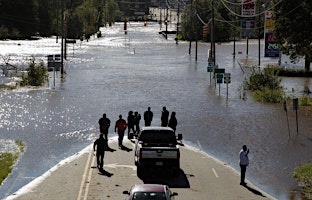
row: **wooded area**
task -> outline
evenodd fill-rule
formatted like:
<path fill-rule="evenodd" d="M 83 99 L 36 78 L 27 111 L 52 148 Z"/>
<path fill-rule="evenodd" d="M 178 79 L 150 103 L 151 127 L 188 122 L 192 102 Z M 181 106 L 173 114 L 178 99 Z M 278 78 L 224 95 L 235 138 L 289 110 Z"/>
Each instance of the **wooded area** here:
<path fill-rule="evenodd" d="M 42 36 L 61 35 L 62 29 L 62 19 L 64 19 L 64 31 L 68 38 L 80 38 L 83 36 L 87 37 L 97 32 L 99 27 L 104 25 L 104 21 L 113 21 L 117 15 L 121 15 L 118 5 L 114 0 L 34 0 L 0 0 L 0 39 L 28 39 L 34 36 L 38 35 Z M 103 3 L 106 2 L 106 7 Z"/>

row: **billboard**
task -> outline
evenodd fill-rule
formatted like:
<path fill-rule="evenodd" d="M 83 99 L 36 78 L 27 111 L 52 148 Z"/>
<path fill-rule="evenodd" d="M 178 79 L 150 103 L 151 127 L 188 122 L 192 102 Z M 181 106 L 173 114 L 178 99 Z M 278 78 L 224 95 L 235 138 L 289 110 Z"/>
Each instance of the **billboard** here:
<path fill-rule="evenodd" d="M 264 56 L 267 57 L 279 57 L 278 42 L 275 37 L 274 34 L 275 23 L 274 16 L 274 11 L 266 11 L 265 14 L 264 31 L 265 37 L 265 51 Z"/>
<path fill-rule="evenodd" d="M 256 28 L 255 17 L 255 13 L 256 9 L 255 0 L 243 0 L 242 3 L 242 9 L 241 28 L 241 36 L 244 37 L 249 37 L 253 35 L 254 33 L 254 29 Z"/>

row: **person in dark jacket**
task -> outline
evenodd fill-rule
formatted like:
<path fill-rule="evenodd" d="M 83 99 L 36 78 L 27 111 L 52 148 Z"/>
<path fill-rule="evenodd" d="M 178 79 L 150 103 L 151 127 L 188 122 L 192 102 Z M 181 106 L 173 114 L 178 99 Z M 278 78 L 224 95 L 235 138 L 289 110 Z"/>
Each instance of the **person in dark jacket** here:
<path fill-rule="evenodd" d="M 169 120 L 168 126 L 174 130 L 175 133 L 176 129 L 178 123 L 177 122 L 176 116 L 176 112 L 172 112 Z"/>
<path fill-rule="evenodd" d="M 104 160 L 105 150 L 107 149 L 108 145 L 107 141 L 104 137 L 103 134 L 100 134 L 99 138 L 94 142 L 93 148 L 94 152 L 96 151 L 97 162 L 97 166 L 99 170 L 103 170 Z"/>
<path fill-rule="evenodd" d="M 153 117 L 153 112 L 152 112 L 150 107 L 148 107 L 148 110 L 144 112 L 144 116 L 145 126 L 151 126 L 151 124 Z"/>
<path fill-rule="evenodd" d="M 104 134 L 104 137 L 107 141 L 108 139 L 108 132 L 110 125 L 110 119 L 106 117 L 106 114 L 104 113 L 102 118 L 100 118 L 98 122 L 99 124 L 100 129 L 100 133 Z"/>
<path fill-rule="evenodd" d="M 137 135 L 140 130 L 140 125 L 141 115 L 137 112 L 135 112 L 134 117 L 135 132 Z"/>
<path fill-rule="evenodd" d="M 248 153 L 249 155 L 249 150 L 246 145 L 243 145 L 243 146 L 239 153 L 239 157 L 240 161 L 239 163 L 241 170 L 241 178 L 240 185 L 246 186 L 248 184 L 245 181 L 245 179 L 246 169 L 249 164 Z"/>
<path fill-rule="evenodd" d="M 169 115 L 169 111 L 165 108 L 167 107 L 163 107 L 163 109 L 161 117 L 161 126 L 163 127 L 167 127 L 168 125 Z"/>
<path fill-rule="evenodd" d="M 135 134 L 134 124 L 135 126 L 135 118 L 133 114 L 133 111 L 129 111 L 127 119 L 128 133 L 128 139 L 132 138 L 130 136 L 131 129 L 133 134 L 134 132 Z"/>

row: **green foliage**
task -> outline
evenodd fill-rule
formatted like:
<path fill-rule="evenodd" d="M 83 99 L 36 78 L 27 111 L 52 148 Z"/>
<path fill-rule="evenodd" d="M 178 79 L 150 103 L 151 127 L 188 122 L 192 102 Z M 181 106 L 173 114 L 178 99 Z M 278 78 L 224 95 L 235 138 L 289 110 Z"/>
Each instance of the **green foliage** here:
<path fill-rule="evenodd" d="M 258 101 L 260 102 L 271 103 L 279 103 L 283 102 L 285 98 L 285 94 L 283 90 L 279 89 L 271 89 L 264 87 L 264 88 L 257 90 L 253 92 L 252 93 L 253 97 Z"/>
<path fill-rule="evenodd" d="M 253 67 L 251 70 L 251 74 L 247 80 L 246 78 L 243 84 L 243 85 L 246 90 L 250 90 L 252 92 L 253 96 L 256 100 L 261 102 L 278 103 L 283 102 L 285 98 L 285 93 L 283 89 L 280 85 L 281 80 L 276 74 L 276 73 L 273 68 L 267 68 L 263 69 L 263 70 L 257 67 Z"/>
<path fill-rule="evenodd" d="M 251 70 L 251 75 L 249 76 L 249 80 L 245 80 L 245 88 L 252 91 L 259 90 L 263 88 L 274 89 L 281 89 L 281 88 L 280 84 L 281 80 L 277 75 L 277 74 L 274 69 L 275 68 L 265 68 L 262 70 L 261 68 L 257 67 L 252 67 Z"/>
<path fill-rule="evenodd" d="M 205 23 L 209 22 L 212 16 L 212 8 L 210 0 L 195 0 L 190 4 L 186 5 L 183 10 L 182 16 L 181 27 L 181 31 L 183 38 L 192 41 L 197 39 L 210 40 L 210 30 L 207 37 L 203 38 L 203 27 Z M 224 22 L 228 21 L 232 21 L 236 19 L 236 16 L 231 16 L 231 15 L 221 2 L 215 2 L 214 9 L 215 7 L 215 13 L 214 15 L 216 19 L 214 25 L 214 37 L 215 41 L 228 41 L 231 36 L 238 35 L 234 28 L 227 23 Z M 236 25 L 239 26 L 239 21 L 235 21 Z"/>
<path fill-rule="evenodd" d="M 106 1 L 100 0 L 74 0 L 76 1 L 68 0 L 19 0 L 0 0 L 0 39 L 19 39 L 30 38 L 38 33 L 42 36 L 61 35 L 62 29 L 62 19 L 66 19 L 65 31 L 66 37 L 79 39 L 82 35 L 89 36 L 97 32 L 99 28 L 107 18 L 104 14 L 104 8 L 107 8 L 108 17 L 114 21 L 117 16 L 120 17 L 121 15 L 118 5 L 115 0 L 110 0 Z M 64 13 L 61 12 L 63 9 Z"/>
<path fill-rule="evenodd" d="M 13 166 L 18 157 L 18 153 L 0 153 L 0 185 L 5 180 L 9 173 L 10 174 L 12 170 L 12 168 Z"/>
<path fill-rule="evenodd" d="M 11 172 L 13 167 L 13 166 L 18 158 L 20 154 L 24 152 L 25 146 L 22 140 L 17 140 L 14 142 L 18 145 L 20 152 L 16 153 L 0 153 L 0 186 L 2 183 Z"/>
<path fill-rule="evenodd" d="M 47 78 L 47 68 L 45 67 L 43 62 L 41 62 L 37 65 L 36 66 L 35 59 L 32 59 L 29 64 L 28 73 L 28 75 L 27 76 L 23 75 L 22 78 L 21 86 L 27 86 L 25 85 L 36 86 L 42 86 Z"/>
<path fill-rule="evenodd" d="M 5 27 L 9 31 L 9 35 L 6 36 L 13 39 L 24 38 L 29 37 L 33 35 L 38 31 L 37 26 L 38 28 L 39 20 L 36 12 L 38 9 L 38 0 L 27 0 L 29 1 L 21 0 L 1 0 L 0 13 L 0 24 Z M 22 33 L 24 36 L 17 35 L 15 33 Z M 1 38 L 4 38 L 6 35 L 0 35 Z"/>
<path fill-rule="evenodd" d="M 19 148 L 20 152 L 23 153 L 25 149 L 25 145 L 23 141 L 21 140 L 16 140 L 15 142 Z"/>
<path fill-rule="evenodd" d="M 311 33 L 312 31 L 312 27 L 306 24 L 311 24 L 312 20 L 311 10 L 312 10 L 312 0 L 299 0 L 295 1 L 293 0 L 291 1 L 282 1 L 276 6 L 275 11 L 276 20 L 275 27 L 275 35 L 280 44 L 279 46 L 281 51 L 285 54 L 290 56 L 292 62 L 296 62 L 299 58 L 304 57 L 306 62 L 304 67 L 308 70 L 310 66 L 310 62 L 312 59 L 312 47 L 311 45 L 312 41 L 312 37 Z"/>
<path fill-rule="evenodd" d="M 308 163 L 308 164 L 303 165 L 295 168 L 293 172 L 292 173 L 292 177 L 296 179 L 300 187 L 301 185 L 302 189 L 302 192 L 307 199 L 312 199 L 312 163 Z"/>
<path fill-rule="evenodd" d="M 311 100 L 311 98 L 307 95 L 305 94 L 300 97 L 299 98 L 299 104 L 302 106 L 311 106 L 312 105 Z"/>

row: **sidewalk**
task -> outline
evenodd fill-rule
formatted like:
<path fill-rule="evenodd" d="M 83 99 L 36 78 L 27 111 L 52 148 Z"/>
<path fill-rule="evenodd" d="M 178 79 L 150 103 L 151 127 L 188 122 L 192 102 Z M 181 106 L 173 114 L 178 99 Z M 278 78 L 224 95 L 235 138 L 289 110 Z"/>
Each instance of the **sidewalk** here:
<path fill-rule="evenodd" d="M 92 145 L 88 146 L 85 150 L 77 154 L 72 161 L 61 164 L 44 175 L 44 179 L 40 177 L 36 180 L 37 184 L 31 184 L 15 194 L 7 198 L 7 200 L 13 199 L 22 200 L 35 200 L 39 199 L 52 200 L 56 199 L 61 200 L 79 200 L 86 199 L 90 200 L 107 199 L 117 200 L 118 199 L 125 199 L 127 196 L 121 193 L 125 190 L 129 190 L 133 184 L 144 183 L 137 176 L 133 158 L 133 153 L 134 144 L 124 138 L 124 144 L 127 148 L 122 150 L 117 148 L 117 138 L 110 138 L 109 145 L 113 150 L 112 152 L 108 151 L 105 153 L 104 166 L 104 172 L 100 173 L 96 167 L 96 159 L 93 153 Z M 275 199 L 273 198 L 250 183 L 245 187 L 239 185 L 240 175 L 231 168 L 206 154 L 200 151 L 187 146 L 181 147 L 181 172 L 179 176 L 174 178 L 168 178 L 164 177 L 160 178 L 158 174 L 152 177 L 152 180 L 145 180 L 146 184 L 150 182 L 155 183 L 167 184 L 173 191 L 178 193 L 177 200 L 187 200 L 191 199 L 202 200 L 213 199 L 222 200 L 229 199 L 252 200 Z"/>

